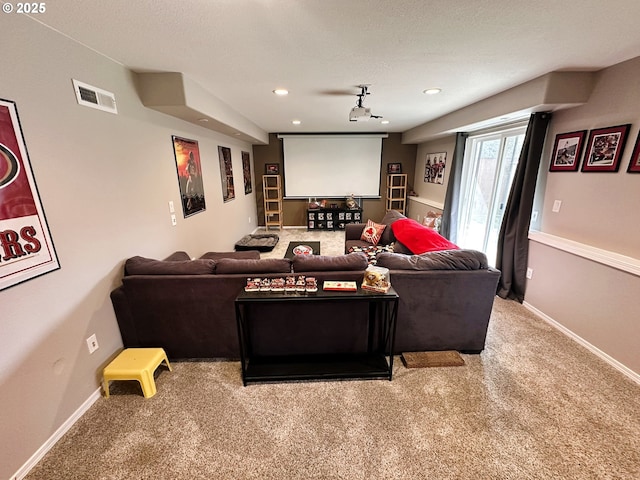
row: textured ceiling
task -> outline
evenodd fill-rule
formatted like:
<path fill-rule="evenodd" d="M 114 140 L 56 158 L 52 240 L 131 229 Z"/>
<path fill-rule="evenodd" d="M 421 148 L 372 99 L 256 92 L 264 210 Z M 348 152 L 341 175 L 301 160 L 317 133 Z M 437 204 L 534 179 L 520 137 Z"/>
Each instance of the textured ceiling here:
<path fill-rule="evenodd" d="M 182 0 L 57 0 L 47 3 L 47 12 L 33 18 L 137 72 L 181 72 L 267 132 L 342 132 L 375 131 L 402 132 L 544 74 L 555 70 L 597 70 L 640 55 L 639 0 L 535 0 Z M 374 120 L 358 123 L 348 122 L 348 112 L 356 103 L 357 84 L 372 84 L 364 105 L 391 122 L 385 126 Z M 291 91 L 287 97 L 276 97 L 271 91 L 280 86 Z M 421 92 L 428 87 L 442 87 L 442 94 L 430 96 Z M 293 127 L 291 120 L 299 119 L 303 124 Z"/>

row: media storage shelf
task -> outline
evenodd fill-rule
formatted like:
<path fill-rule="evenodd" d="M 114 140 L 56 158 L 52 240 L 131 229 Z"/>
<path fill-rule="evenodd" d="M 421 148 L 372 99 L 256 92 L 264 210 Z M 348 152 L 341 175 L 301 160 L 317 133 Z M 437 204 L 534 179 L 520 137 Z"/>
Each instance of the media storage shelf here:
<path fill-rule="evenodd" d="M 362 223 L 362 209 L 334 208 L 321 208 L 317 209 L 307 209 L 307 226 L 308 230 L 344 230 L 346 224 L 353 223 Z"/>

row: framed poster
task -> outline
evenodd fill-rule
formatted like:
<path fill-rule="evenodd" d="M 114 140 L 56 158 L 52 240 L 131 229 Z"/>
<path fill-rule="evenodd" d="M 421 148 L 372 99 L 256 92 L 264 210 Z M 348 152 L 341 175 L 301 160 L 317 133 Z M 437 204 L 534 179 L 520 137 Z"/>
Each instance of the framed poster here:
<path fill-rule="evenodd" d="M 626 124 L 617 126 L 592 130 L 589 135 L 589 140 L 587 144 L 587 151 L 582 166 L 582 172 L 617 172 L 629 129 L 631 124 Z"/>
<path fill-rule="evenodd" d="M 218 146 L 219 159 L 220 165 L 220 171 L 223 197 L 223 201 L 226 202 L 233 200 L 235 196 L 232 167 L 231 149 L 227 147 Z"/>
<path fill-rule="evenodd" d="M 249 152 L 241 151 L 242 159 L 243 171 L 244 187 L 245 195 L 252 193 L 252 182 L 251 175 L 250 156 Z"/>
<path fill-rule="evenodd" d="M 627 170 L 628 173 L 640 173 L 640 134 L 639 132 L 635 145 Z"/>
<path fill-rule="evenodd" d="M 586 130 L 560 134 L 556 135 L 549 171 L 577 171 L 579 166 L 580 158 L 582 152 Z"/>
<path fill-rule="evenodd" d="M 0 278 L 0 290 L 4 289 L 60 268 L 35 181 L 21 128 L 16 106 L 13 101 L 0 99 Z"/>
<path fill-rule="evenodd" d="M 184 217 L 185 218 L 205 210 L 206 206 L 203 186 L 201 164 L 198 142 L 194 140 L 173 136 L 172 137 L 175 158 Z"/>
<path fill-rule="evenodd" d="M 425 159 L 425 167 L 424 182 L 427 183 L 444 184 L 444 174 L 446 163 L 447 152 L 440 152 L 438 153 L 427 153 Z"/>

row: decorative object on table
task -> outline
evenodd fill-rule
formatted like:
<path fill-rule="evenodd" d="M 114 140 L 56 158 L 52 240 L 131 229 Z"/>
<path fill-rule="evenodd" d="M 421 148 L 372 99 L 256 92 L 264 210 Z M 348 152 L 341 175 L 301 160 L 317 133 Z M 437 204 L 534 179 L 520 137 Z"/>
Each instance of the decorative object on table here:
<path fill-rule="evenodd" d="M 444 367 L 455 366 L 461 366 L 465 365 L 464 360 L 456 350 L 447 350 L 445 351 L 409 352 L 403 352 L 401 356 L 403 362 L 406 368 Z"/>
<path fill-rule="evenodd" d="M 442 214 L 432 211 L 428 211 L 424 217 L 423 221 L 423 225 L 436 231 L 439 232 L 441 223 Z"/>
<path fill-rule="evenodd" d="M 181 194 L 181 201 L 183 208 L 183 214 L 185 218 L 205 210 L 206 208 L 202 177 L 201 164 L 198 142 L 194 140 L 172 136 L 173 145 L 180 190 Z"/>
<path fill-rule="evenodd" d="M 425 167 L 424 182 L 427 183 L 444 184 L 444 173 L 446 165 L 447 152 L 439 152 L 437 153 L 427 153 L 425 159 Z"/>
<path fill-rule="evenodd" d="M 592 130 L 589 135 L 586 154 L 582 164 L 581 172 L 617 172 L 619 168 L 620 159 L 622 155 L 627 137 L 630 128 L 630 124 L 625 124 L 617 126 Z"/>
<path fill-rule="evenodd" d="M 367 290 L 384 293 L 388 292 L 391 285 L 389 269 L 387 268 L 373 265 L 369 265 L 364 272 L 364 276 L 361 288 Z"/>
<path fill-rule="evenodd" d="M 327 203 L 326 199 L 324 199 L 320 201 L 320 208 L 326 208 L 326 203 Z"/>
<path fill-rule="evenodd" d="M 245 195 L 252 193 L 252 182 L 251 175 L 250 156 L 249 152 L 242 151 L 241 154 L 242 158 L 243 172 L 244 187 Z"/>
<path fill-rule="evenodd" d="M 639 132 L 634 148 L 627 170 L 628 173 L 640 173 L 640 134 Z"/>
<path fill-rule="evenodd" d="M 387 166 L 387 173 L 390 174 L 401 174 L 402 172 L 402 164 L 400 163 L 389 163 Z"/>
<path fill-rule="evenodd" d="M 228 147 L 218 146 L 221 180 L 223 197 L 223 201 L 226 202 L 233 200 L 235 197 L 234 183 L 233 179 L 232 164 L 231 149 Z"/>
<path fill-rule="evenodd" d="M 309 201 L 308 208 L 312 210 L 319 209 L 320 207 L 320 203 L 314 198 Z"/>
<path fill-rule="evenodd" d="M 584 145 L 584 141 L 587 131 L 583 130 L 571 132 L 556 135 L 555 143 L 553 148 L 549 171 L 577 171 L 579 166 L 580 159 Z"/>
<path fill-rule="evenodd" d="M 265 174 L 268 175 L 279 175 L 279 164 L 267 163 L 269 164 L 265 164 Z"/>
<path fill-rule="evenodd" d="M 323 290 L 328 291 L 357 291 L 357 285 L 355 281 L 327 281 L 327 280 L 323 282 Z"/>
<path fill-rule="evenodd" d="M 348 209 L 356 209 L 360 207 L 354 197 L 354 194 L 352 194 L 348 197 L 347 198 L 345 204 Z"/>
<path fill-rule="evenodd" d="M 7 100 L 0 100 L 0 227 L 5 243 L 0 265 L 0 290 L 7 288 L 30 279 L 50 272 L 60 268 L 31 167 L 15 103 Z"/>
<path fill-rule="evenodd" d="M 320 241 L 291 241 L 289 244 L 284 256 L 284 258 L 292 259 L 298 255 L 306 256 L 311 255 L 320 255 Z"/>

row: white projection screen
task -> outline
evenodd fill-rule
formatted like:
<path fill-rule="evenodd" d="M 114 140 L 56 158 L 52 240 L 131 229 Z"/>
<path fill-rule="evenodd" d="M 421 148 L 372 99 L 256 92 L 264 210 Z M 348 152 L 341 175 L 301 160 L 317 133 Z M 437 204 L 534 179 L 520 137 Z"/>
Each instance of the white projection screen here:
<path fill-rule="evenodd" d="M 388 134 L 375 134 L 291 135 L 281 134 L 277 137 L 282 139 L 284 155 L 284 198 L 343 198 L 353 194 L 357 197 L 380 197 L 380 185 L 382 141 Z"/>

